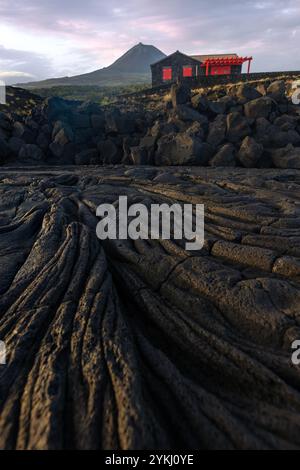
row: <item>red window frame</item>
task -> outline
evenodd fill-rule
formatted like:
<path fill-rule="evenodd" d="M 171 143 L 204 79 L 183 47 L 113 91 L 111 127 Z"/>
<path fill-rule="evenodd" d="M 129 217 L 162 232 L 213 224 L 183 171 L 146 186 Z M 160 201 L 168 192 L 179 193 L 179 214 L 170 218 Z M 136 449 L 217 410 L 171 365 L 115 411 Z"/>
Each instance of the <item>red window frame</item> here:
<path fill-rule="evenodd" d="M 183 77 L 192 77 L 193 75 L 193 70 L 192 66 L 183 66 Z"/>
<path fill-rule="evenodd" d="M 164 67 L 162 73 L 163 77 L 163 81 L 165 81 L 172 80 L 172 76 L 173 70 L 172 72 L 172 67 Z"/>

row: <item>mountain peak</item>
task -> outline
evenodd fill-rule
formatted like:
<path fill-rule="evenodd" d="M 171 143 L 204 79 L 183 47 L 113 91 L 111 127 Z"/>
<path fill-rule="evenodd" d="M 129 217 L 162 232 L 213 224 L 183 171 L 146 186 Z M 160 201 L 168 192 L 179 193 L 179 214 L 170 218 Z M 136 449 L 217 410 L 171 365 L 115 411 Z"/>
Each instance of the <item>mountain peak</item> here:
<path fill-rule="evenodd" d="M 167 56 L 153 45 L 146 45 L 141 42 L 134 46 L 118 59 L 108 68 L 112 70 L 117 71 L 131 73 L 150 73 L 150 65 L 160 60 Z"/>

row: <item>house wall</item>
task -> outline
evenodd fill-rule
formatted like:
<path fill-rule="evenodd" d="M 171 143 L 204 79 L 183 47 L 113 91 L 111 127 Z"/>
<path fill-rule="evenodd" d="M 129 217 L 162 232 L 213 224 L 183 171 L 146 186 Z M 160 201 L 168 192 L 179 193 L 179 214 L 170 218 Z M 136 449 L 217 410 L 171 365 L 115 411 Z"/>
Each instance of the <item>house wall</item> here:
<path fill-rule="evenodd" d="M 219 75 L 232 75 L 241 74 L 242 72 L 242 66 L 240 65 L 231 65 L 233 66 L 228 66 L 226 67 L 229 71 L 228 73 L 224 73 L 224 71 L 219 71 L 219 73 L 216 73 L 216 69 L 217 69 L 221 70 L 222 68 L 224 69 L 226 68 L 223 66 L 210 66 L 209 69 L 209 76 L 212 75 L 212 76 Z M 206 75 L 206 69 L 204 66 L 204 75 Z"/>
<path fill-rule="evenodd" d="M 242 72 L 242 65 L 237 65 L 235 66 L 231 66 L 231 73 L 232 75 L 241 74 Z"/>
<path fill-rule="evenodd" d="M 154 87 L 169 83 L 163 80 L 163 69 L 166 67 L 172 67 L 172 78 L 170 81 L 170 83 L 176 82 L 178 79 L 181 80 L 183 79 L 183 66 L 192 66 L 192 71 L 193 77 L 195 79 L 198 68 L 198 74 L 204 75 L 203 70 L 200 63 L 194 59 L 185 56 L 179 53 L 177 55 L 176 53 L 155 64 L 151 65 L 152 75 L 152 86 Z"/>

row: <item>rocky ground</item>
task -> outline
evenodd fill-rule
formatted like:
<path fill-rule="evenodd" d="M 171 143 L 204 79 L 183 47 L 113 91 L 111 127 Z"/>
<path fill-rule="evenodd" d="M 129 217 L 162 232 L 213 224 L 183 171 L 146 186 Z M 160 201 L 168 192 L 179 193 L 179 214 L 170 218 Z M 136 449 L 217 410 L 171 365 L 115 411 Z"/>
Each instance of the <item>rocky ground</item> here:
<path fill-rule="evenodd" d="M 8 115 L 8 121 L 17 121 L 21 117 L 26 118 L 31 113 L 34 108 L 42 103 L 43 99 L 36 94 L 18 87 L 14 87 L 6 86 L 6 105 L 0 104 L 0 112 Z M 1 127 L 4 132 L 5 128 Z M 3 115 L 1 120 L 3 123 Z M 0 136 L 3 137 L 3 135 Z"/>
<path fill-rule="evenodd" d="M 173 86 L 171 94 L 152 95 L 132 97 L 110 106 L 101 107 L 93 103 L 70 102 L 56 97 L 37 102 L 24 116 L 10 112 L 10 106 L 0 114 L 0 165 L 58 165 L 118 164 L 163 166 L 170 165 L 259 168 L 300 168 L 300 122 L 299 107 L 293 104 L 290 97 L 292 78 L 283 76 L 280 80 L 265 79 L 256 82 L 217 86 L 210 89 L 188 91 L 180 86 Z"/>
<path fill-rule="evenodd" d="M 0 336 L 7 344 L 7 364 L 0 366 L 0 449 L 116 448 L 125 449 L 185 448 L 202 449 L 275 449 L 300 448 L 300 369 L 291 363 L 291 342 L 300 338 L 299 317 L 300 293 L 300 172 L 295 170 L 229 168 L 224 169 L 203 168 L 112 167 L 13 167 L 0 169 Z M 116 202 L 120 194 L 128 196 L 130 201 L 155 202 L 205 203 L 205 248 L 199 252 L 186 252 L 182 243 L 171 241 L 113 241 L 102 243 L 95 237 L 96 207 L 103 202 Z"/>

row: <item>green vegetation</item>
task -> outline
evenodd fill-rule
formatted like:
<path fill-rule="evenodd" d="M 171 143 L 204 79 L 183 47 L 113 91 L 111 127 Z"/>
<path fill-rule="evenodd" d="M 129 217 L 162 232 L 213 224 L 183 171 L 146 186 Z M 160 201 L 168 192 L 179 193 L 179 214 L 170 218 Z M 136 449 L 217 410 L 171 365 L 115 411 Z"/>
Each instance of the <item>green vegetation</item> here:
<path fill-rule="evenodd" d="M 122 95 L 137 92 L 151 87 L 151 84 L 142 84 L 138 85 L 132 85 L 112 87 L 86 86 L 60 86 L 49 88 L 36 88 L 33 92 L 44 98 L 56 96 L 69 100 L 90 101 L 105 105 L 115 102 Z"/>

